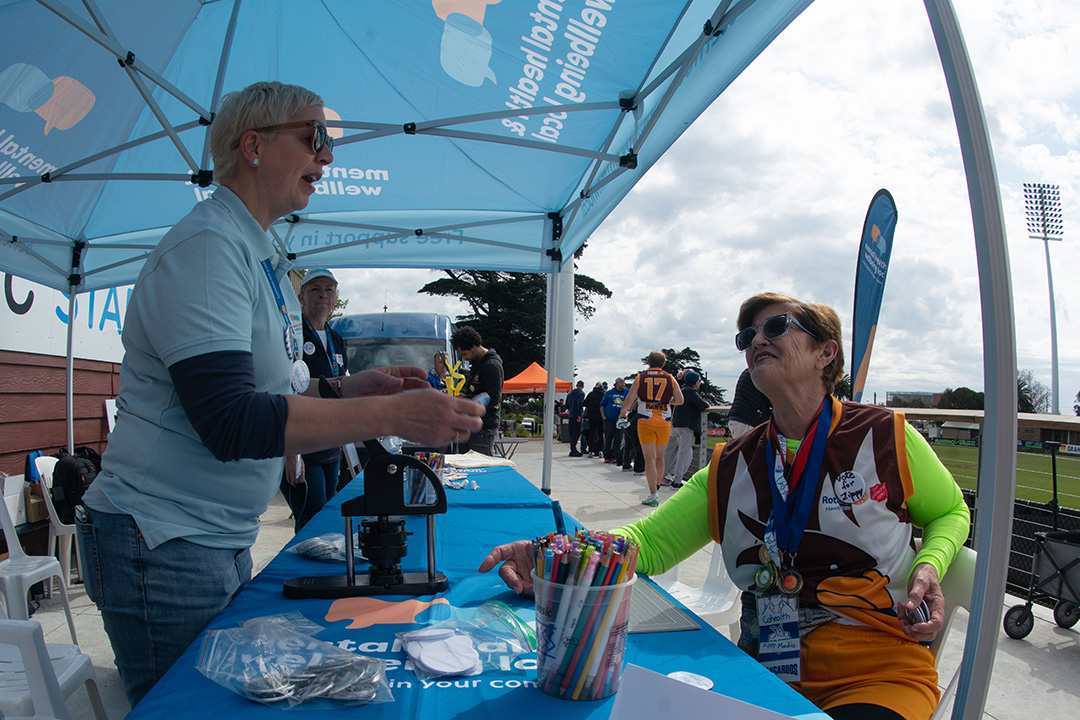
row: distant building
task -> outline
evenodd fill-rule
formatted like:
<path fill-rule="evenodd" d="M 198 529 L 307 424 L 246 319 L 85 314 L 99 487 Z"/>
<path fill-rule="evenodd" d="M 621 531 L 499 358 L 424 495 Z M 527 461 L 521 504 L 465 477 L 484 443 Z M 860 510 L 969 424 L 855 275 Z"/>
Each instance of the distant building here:
<path fill-rule="evenodd" d="M 936 407 L 942 393 L 898 391 L 891 391 L 886 393 L 886 405 L 890 407 Z"/>

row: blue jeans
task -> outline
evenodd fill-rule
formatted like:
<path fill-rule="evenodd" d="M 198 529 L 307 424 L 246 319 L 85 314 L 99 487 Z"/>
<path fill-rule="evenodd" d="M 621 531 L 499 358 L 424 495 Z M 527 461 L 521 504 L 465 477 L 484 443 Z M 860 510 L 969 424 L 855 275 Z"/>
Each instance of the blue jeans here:
<path fill-rule="evenodd" d="M 100 610 L 129 702 L 134 707 L 251 577 L 252 564 L 249 550 L 210 548 L 179 539 L 166 542 L 150 551 L 130 515 L 103 513 L 86 508 L 86 517 L 78 520 L 78 550 L 84 561 L 86 593 Z"/>
<path fill-rule="evenodd" d="M 305 483 L 293 486 L 283 479 L 280 488 L 282 493 L 294 516 L 294 531 L 298 532 L 336 493 L 340 467 L 340 457 L 336 462 L 325 464 L 305 463 Z"/>

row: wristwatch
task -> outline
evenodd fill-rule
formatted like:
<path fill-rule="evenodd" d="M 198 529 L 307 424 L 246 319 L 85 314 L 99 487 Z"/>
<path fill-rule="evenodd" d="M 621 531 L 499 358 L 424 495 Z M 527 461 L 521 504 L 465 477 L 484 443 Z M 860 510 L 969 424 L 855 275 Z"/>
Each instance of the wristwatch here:
<path fill-rule="evenodd" d="M 319 393 L 322 398 L 333 399 L 341 398 L 341 388 L 342 378 L 338 377 L 328 379 L 324 377 L 320 377 L 319 384 Z"/>

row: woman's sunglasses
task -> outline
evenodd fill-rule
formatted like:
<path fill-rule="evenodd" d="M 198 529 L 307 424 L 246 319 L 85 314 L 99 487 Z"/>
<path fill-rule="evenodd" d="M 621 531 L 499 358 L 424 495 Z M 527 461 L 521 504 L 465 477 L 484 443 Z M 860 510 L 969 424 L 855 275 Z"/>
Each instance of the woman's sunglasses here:
<path fill-rule="evenodd" d="M 307 121 L 299 121 L 273 125 L 251 129 L 256 132 L 263 132 L 310 127 L 314 130 L 311 140 L 311 146 L 313 151 L 316 155 L 325 147 L 332 152 L 335 140 L 328 134 L 326 126 L 318 120 L 309 120 Z M 233 145 L 237 148 L 239 141 Z"/>
<path fill-rule="evenodd" d="M 792 325 L 818 340 L 815 334 L 804 327 L 792 313 L 788 312 L 767 318 L 760 327 L 747 327 L 736 334 L 735 339 L 736 348 L 740 351 L 745 351 L 749 349 L 758 331 L 762 332 L 765 338 L 770 341 L 788 334 Z"/>

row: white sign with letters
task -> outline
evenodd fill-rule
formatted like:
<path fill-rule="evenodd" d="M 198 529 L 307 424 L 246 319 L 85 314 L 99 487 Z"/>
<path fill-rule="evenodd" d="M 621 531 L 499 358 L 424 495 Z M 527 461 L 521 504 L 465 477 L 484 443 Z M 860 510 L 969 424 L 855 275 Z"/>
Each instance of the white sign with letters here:
<path fill-rule="evenodd" d="M 0 350 L 66 357 L 69 302 L 66 293 L 8 274 L 3 274 L 4 298 L 0 306 Z M 124 317 L 130 297 L 132 285 L 77 294 L 74 316 L 73 335 L 74 358 L 121 363 L 124 353 L 121 341 Z"/>

